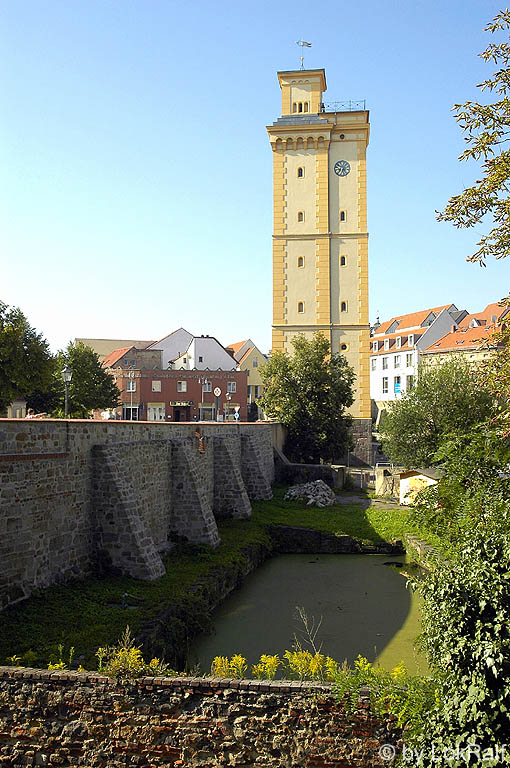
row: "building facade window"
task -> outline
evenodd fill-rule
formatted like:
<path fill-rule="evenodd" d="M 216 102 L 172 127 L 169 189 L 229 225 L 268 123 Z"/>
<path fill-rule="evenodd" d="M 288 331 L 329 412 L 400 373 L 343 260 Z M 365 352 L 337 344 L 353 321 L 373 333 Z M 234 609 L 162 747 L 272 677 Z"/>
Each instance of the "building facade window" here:
<path fill-rule="evenodd" d="M 135 392 L 136 390 L 136 381 L 131 379 L 130 378 L 127 382 L 126 392 Z"/>
<path fill-rule="evenodd" d="M 208 380 L 207 380 L 202 383 L 202 391 L 205 392 L 212 392 L 212 382 Z"/>
<path fill-rule="evenodd" d="M 340 222 L 345 222 L 346 220 L 346 211 L 342 210 L 341 212 L 340 210 Z"/>
<path fill-rule="evenodd" d="M 161 381 L 152 380 L 152 392 L 161 392 Z"/>
<path fill-rule="evenodd" d="M 183 381 L 178 381 L 177 384 L 177 391 L 180 392 L 187 392 L 187 381 L 185 380 Z"/>
<path fill-rule="evenodd" d="M 230 393 L 235 393 L 236 391 L 236 382 L 234 381 L 231 381 L 227 382 L 227 392 Z"/>
<path fill-rule="evenodd" d="M 303 268 L 304 266 L 304 257 L 299 255 L 297 263 L 298 268 Z"/>
<path fill-rule="evenodd" d="M 406 378 L 406 390 L 408 391 L 414 388 L 414 375 L 407 375 Z"/>
<path fill-rule="evenodd" d="M 401 348 L 401 344 L 402 340 L 401 337 L 397 337 L 396 340 L 396 348 L 399 349 Z"/>
<path fill-rule="evenodd" d="M 254 357 L 253 359 L 252 366 L 253 368 L 257 368 L 258 366 L 258 357 Z"/>
<path fill-rule="evenodd" d="M 407 367 L 411 367 L 413 364 L 413 354 L 411 353 L 407 353 L 406 356 L 406 365 Z"/>
<path fill-rule="evenodd" d="M 376 370 L 376 362 L 377 362 L 375 358 L 372 358 L 371 361 L 371 370 Z"/>
<path fill-rule="evenodd" d="M 382 360 L 382 366 L 383 370 L 384 370 L 388 369 L 388 359 L 387 357 L 383 357 Z"/>
<path fill-rule="evenodd" d="M 340 266 L 346 266 L 346 256 L 342 255 L 340 258 Z"/>
<path fill-rule="evenodd" d="M 260 387 L 259 385 L 255 385 L 254 390 L 255 388 L 255 398 L 258 398 L 260 395 Z"/>
<path fill-rule="evenodd" d="M 400 368 L 401 362 L 401 356 L 399 355 L 395 355 L 394 360 L 394 368 Z"/>
<path fill-rule="evenodd" d="M 203 362 L 203 356 L 199 356 L 198 359 L 199 362 Z"/>
<path fill-rule="evenodd" d="M 304 222 L 304 213 L 303 211 L 299 211 L 297 215 L 297 218 L 298 222 Z"/>
<path fill-rule="evenodd" d="M 304 168 L 302 167 L 298 167 L 297 172 L 297 177 L 299 178 L 303 178 L 304 176 Z"/>
<path fill-rule="evenodd" d="M 382 390 L 383 394 L 387 394 L 388 392 L 388 377 L 383 377 L 382 380 Z"/>
<path fill-rule="evenodd" d="M 389 346 L 390 344 L 389 339 L 385 339 L 384 342 L 384 350 L 389 350 Z"/>
<path fill-rule="evenodd" d="M 342 301 L 340 306 L 341 312 L 346 312 L 347 310 L 347 303 L 346 301 Z"/>
<path fill-rule="evenodd" d="M 298 302 L 297 309 L 298 313 L 304 313 L 304 302 Z"/>
<path fill-rule="evenodd" d="M 348 349 L 348 345 L 346 343 L 342 343 L 340 346 L 340 350 L 343 352 L 347 351 Z"/>
<path fill-rule="evenodd" d="M 394 379 L 394 392 L 395 394 L 399 394 L 401 390 L 401 377 L 399 376 L 395 376 Z"/>

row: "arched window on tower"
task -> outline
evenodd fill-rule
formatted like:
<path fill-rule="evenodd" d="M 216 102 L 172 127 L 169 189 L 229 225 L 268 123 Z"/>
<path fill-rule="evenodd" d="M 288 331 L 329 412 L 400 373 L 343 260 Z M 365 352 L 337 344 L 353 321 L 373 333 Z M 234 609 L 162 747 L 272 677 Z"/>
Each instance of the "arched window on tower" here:
<path fill-rule="evenodd" d="M 340 222 L 345 222 L 346 220 L 346 212 L 344 211 L 340 211 Z"/>
<path fill-rule="evenodd" d="M 345 266 L 346 264 L 346 257 L 342 255 L 340 258 L 340 264 L 341 266 Z"/>
<path fill-rule="evenodd" d="M 294 101 L 293 106 L 292 110 L 294 114 L 295 113 L 297 112 L 297 103 L 295 102 Z"/>
<path fill-rule="evenodd" d="M 306 102 L 304 104 L 304 112 L 308 112 L 309 110 L 309 104 L 310 103 Z"/>
<path fill-rule="evenodd" d="M 297 264 L 298 268 L 303 268 L 304 266 L 304 256 L 298 256 Z"/>
<path fill-rule="evenodd" d="M 304 303 L 303 301 L 299 301 L 297 307 L 298 313 L 304 313 Z"/>
<path fill-rule="evenodd" d="M 302 167 L 298 167 L 297 172 L 297 177 L 299 178 L 303 178 L 304 176 L 304 168 Z"/>
<path fill-rule="evenodd" d="M 342 301 L 341 304 L 341 312 L 346 312 L 347 310 L 347 303 L 346 301 Z"/>
<path fill-rule="evenodd" d="M 298 222 L 304 222 L 304 213 L 303 211 L 299 211 L 297 217 Z"/>

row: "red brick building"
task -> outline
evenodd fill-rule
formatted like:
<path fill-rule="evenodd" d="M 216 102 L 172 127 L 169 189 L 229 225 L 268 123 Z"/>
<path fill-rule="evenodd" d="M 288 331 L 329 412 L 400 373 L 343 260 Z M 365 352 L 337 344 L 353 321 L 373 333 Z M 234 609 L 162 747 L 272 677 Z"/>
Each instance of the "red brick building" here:
<path fill-rule="evenodd" d="M 210 371 L 168 370 L 120 369 L 114 373 L 121 395 L 122 408 L 117 409 L 119 417 L 129 420 L 167 421 L 223 420 L 234 420 L 237 411 L 242 422 L 247 420 L 247 373 L 238 371 Z"/>

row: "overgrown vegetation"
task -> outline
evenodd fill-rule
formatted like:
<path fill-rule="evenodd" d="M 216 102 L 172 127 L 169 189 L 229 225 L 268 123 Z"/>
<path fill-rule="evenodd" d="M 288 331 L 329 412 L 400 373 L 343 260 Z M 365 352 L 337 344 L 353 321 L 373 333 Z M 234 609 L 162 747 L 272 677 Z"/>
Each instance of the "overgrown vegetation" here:
<path fill-rule="evenodd" d="M 224 520 L 219 522 L 221 541 L 219 548 L 184 546 L 165 558 L 166 574 L 156 582 L 143 582 L 127 577 L 110 576 L 100 579 L 79 580 L 67 586 L 54 586 L 34 594 L 28 600 L 4 610 L 0 627 L 0 664 L 16 654 L 19 664 L 27 666 L 42 666 L 59 661 L 58 645 L 75 648 L 75 660 L 90 669 L 96 668 L 96 647 L 114 646 L 128 623 L 135 637 L 144 637 L 143 654 L 158 657 L 178 668 L 180 659 L 170 655 L 168 650 L 179 646 L 184 656 L 189 639 L 210 626 L 209 597 L 214 593 L 218 569 L 228 569 L 241 574 L 246 564 L 246 547 L 262 547 L 270 551 L 272 544 L 268 529 L 275 524 L 308 527 L 327 532 L 350 535 L 354 538 L 375 544 L 403 537 L 405 531 L 421 532 L 409 522 L 409 511 L 390 507 L 335 506 L 312 510 L 302 502 L 287 502 L 283 500 L 285 488 L 276 486 L 273 501 L 253 503 L 253 518 L 242 521 Z"/>

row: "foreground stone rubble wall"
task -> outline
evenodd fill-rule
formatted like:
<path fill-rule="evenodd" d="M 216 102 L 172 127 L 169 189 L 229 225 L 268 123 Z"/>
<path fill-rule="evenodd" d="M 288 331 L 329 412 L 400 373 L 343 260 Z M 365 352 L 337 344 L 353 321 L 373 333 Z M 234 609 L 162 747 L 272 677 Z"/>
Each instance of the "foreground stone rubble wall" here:
<path fill-rule="evenodd" d="M 304 682 L 201 679 L 197 678 L 145 678 L 131 683 L 117 681 L 88 673 L 75 673 L 0 667 L 0 766 L 77 766 L 119 768 L 128 765 L 155 768 L 159 766 L 186 766 L 197 768 L 228 766 L 282 766 L 289 768 L 365 768 L 387 765 L 378 754 L 381 744 L 395 743 L 399 735 L 386 723 L 377 720 L 370 712 L 368 696 L 361 698 L 355 712 L 347 713 L 342 706 L 335 705 L 328 685 Z"/>
<path fill-rule="evenodd" d="M 155 579 L 163 573 L 162 554 L 170 549 L 174 541 L 184 538 L 195 543 L 219 544 L 217 517 L 245 518 L 251 514 L 250 499 L 270 499 L 274 468 L 271 427 L 264 424 L 200 424 L 200 436 L 196 436 L 196 424 L 177 424 L 48 420 L 28 421 L 0 419 L 0 608 L 28 596 L 33 590 L 110 567 L 142 579 Z"/>

